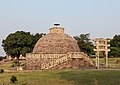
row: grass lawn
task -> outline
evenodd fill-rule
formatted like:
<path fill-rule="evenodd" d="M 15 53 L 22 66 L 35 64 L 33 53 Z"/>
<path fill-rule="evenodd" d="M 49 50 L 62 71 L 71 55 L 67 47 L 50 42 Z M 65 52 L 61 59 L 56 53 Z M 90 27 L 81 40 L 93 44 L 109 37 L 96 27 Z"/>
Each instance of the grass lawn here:
<path fill-rule="evenodd" d="M 6 73 L 0 74 L 0 83 L 3 82 L 6 84 L 4 85 L 120 85 L 120 71 L 106 70 L 68 70 L 56 71 L 52 70 L 54 71 L 40 71 L 26 72 L 22 72 Z M 10 81 L 10 78 L 12 75 L 16 76 L 18 80 L 18 82 L 14 83 L 16 84 L 12 84 Z"/>
<path fill-rule="evenodd" d="M 0 85 L 2 85 L 2 82 L 4 82 L 4 85 L 120 85 L 120 70 L 95 70 L 91 69 L 93 70 L 61 70 L 57 71 L 53 70 L 49 71 L 45 70 L 47 71 L 34 71 L 30 72 L 26 71 L 19 72 L 15 71 L 11 72 L 13 71 L 6 72 L 2 74 L 0 74 Z M 9 63 L 0 64 L 0 69 L 3 68 L 4 70 L 8 70 L 11 67 L 12 63 L 13 62 Z M 113 64 L 118 67 L 120 67 L 120 64 L 115 64 L 116 60 L 120 60 L 120 58 L 109 58 L 109 64 Z M 10 79 L 12 75 L 16 76 L 18 80 L 15 84 L 12 84 L 10 81 Z M 104 59 L 102 58 L 100 58 L 100 63 L 102 64 L 104 63 Z"/>
<path fill-rule="evenodd" d="M 118 68 L 120 68 L 120 64 L 116 64 L 116 61 L 119 60 L 120 60 L 120 58 L 108 58 L 108 62 L 109 66 L 112 65 Z M 105 63 L 105 59 L 103 58 L 98 59 L 100 60 L 100 64 L 104 64 Z M 94 60 L 95 62 L 95 58 L 91 58 Z"/>
<path fill-rule="evenodd" d="M 7 70 L 11 67 L 12 63 L 13 62 L 6 62 L 8 63 L 0 64 L 0 69 L 4 69 Z"/>

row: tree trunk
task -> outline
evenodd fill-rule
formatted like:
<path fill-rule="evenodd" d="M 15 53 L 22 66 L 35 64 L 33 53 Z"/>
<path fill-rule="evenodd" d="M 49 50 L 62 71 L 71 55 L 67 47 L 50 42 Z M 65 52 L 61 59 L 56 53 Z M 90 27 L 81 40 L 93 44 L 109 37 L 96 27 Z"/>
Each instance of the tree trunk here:
<path fill-rule="evenodd" d="M 19 64 L 19 57 L 21 56 L 17 56 L 17 61 Z"/>

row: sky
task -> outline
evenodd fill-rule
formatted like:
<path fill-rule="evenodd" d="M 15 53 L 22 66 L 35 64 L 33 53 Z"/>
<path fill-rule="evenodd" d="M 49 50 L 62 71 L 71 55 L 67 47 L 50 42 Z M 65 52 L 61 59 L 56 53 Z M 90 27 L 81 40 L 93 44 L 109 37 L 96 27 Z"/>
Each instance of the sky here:
<path fill-rule="evenodd" d="M 5 55 L 5 53 L 1 45 L 2 45 L 2 40 L 6 38 L 10 33 L 14 33 L 14 32 L 23 30 L 24 31 L 31 32 L 32 34 L 39 33 L 48 33 L 49 28 L 53 26 L 54 23 L 60 23 L 62 28 L 63 27 L 64 27 L 66 33 L 72 36 L 78 36 L 81 34 L 90 33 L 90 37 L 91 39 L 96 38 L 113 38 L 113 36 L 117 34 L 117 35 L 120 34 L 120 0 L 0 0 L 0 55 Z"/>

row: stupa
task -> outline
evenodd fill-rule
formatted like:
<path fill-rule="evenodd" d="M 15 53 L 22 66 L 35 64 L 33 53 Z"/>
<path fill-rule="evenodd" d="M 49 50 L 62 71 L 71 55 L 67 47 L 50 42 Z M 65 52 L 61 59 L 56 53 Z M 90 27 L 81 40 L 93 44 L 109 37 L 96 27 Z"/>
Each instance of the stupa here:
<path fill-rule="evenodd" d="M 49 29 L 49 33 L 44 36 L 38 40 L 38 41 L 35 45 L 32 53 L 30 53 L 26 54 L 26 69 L 32 70 L 47 69 L 70 69 L 70 68 L 72 69 L 93 66 L 94 64 L 92 60 L 90 59 L 88 55 L 82 52 L 80 52 L 80 50 L 76 40 L 72 37 L 67 34 L 64 33 L 64 28 L 57 26 L 60 24 L 55 24 L 55 26 Z"/>
<path fill-rule="evenodd" d="M 33 53 L 40 53 L 55 54 L 65 54 L 69 52 L 80 52 L 79 47 L 75 39 L 74 39 L 70 36 L 64 33 L 64 28 L 58 27 L 52 27 L 54 28 L 50 28 L 49 33 L 38 40 L 38 41 L 35 46 L 33 50 Z"/>

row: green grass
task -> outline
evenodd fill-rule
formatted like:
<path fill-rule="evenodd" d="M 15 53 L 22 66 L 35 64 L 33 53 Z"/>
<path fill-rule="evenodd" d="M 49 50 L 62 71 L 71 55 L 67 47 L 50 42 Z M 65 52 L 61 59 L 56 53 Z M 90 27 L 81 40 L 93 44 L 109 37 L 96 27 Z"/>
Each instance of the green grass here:
<path fill-rule="evenodd" d="M 75 71 L 70 70 L 66 71 L 68 70 L 64 71 L 42 71 L 26 72 L 22 72 L 10 73 L 6 73 L 0 74 L 0 84 L 2 81 L 5 82 L 5 85 L 13 85 L 10 81 L 10 77 L 13 75 L 17 76 L 18 82 L 14 84 L 15 85 L 21 85 L 25 83 L 28 85 L 120 85 L 120 71 L 110 70 L 73 70 Z"/>
<path fill-rule="evenodd" d="M 120 68 L 120 64 L 116 64 L 116 61 L 119 60 L 120 60 L 120 58 L 108 58 L 108 62 L 109 66 L 112 65 L 118 68 Z M 103 58 L 98 59 L 100 60 L 100 62 L 99 60 L 100 64 L 104 64 L 105 63 L 105 59 Z M 95 58 L 92 59 L 95 61 Z"/>
<path fill-rule="evenodd" d="M 49 71 L 34 71 L 30 72 L 26 71 L 19 72 L 15 71 L 10 71 L 8 70 L 12 64 L 12 63 L 13 62 L 9 63 L 0 64 L 0 68 L 2 68 L 6 70 L 7 70 L 9 71 L 2 74 L 0 74 L 0 85 L 2 85 L 1 82 L 3 82 L 6 84 L 4 85 L 20 85 L 24 84 L 29 85 L 120 85 L 120 71 L 118 70 L 63 70 L 59 71 L 55 70 Z M 120 64 L 116 64 L 116 60 L 120 60 L 120 58 L 109 58 L 109 64 L 114 64 L 115 66 L 120 67 Z M 10 79 L 12 75 L 16 76 L 18 80 L 18 82 L 14 84 L 11 83 L 10 80 Z M 102 64 L 104 63 L 104 59 L 102 58 L 100 58 L 100 63 Z"/>
<path fill-rule="evenodd" d="M 119 82 L 120 76 L 120 71 L 110 71 L 104 70 L 98 71 L 100 70 L 96 71 L 98 70 L 86 70 L 84 71 L 76 71 L 64 72 L 60 72 L 61 74 L 61 78 L 64 79 L 68 80 L 69 81 L 73 80 L 75 83 L 75 85 L 120 85 L 120 80 Z"/>
<path fill-rule="evenodd" d="M 111 64 L 116 64 L 116 61 L 119 60 L 120 60 L 120 58 L 108 58 L 108 63 Z M 105 59 L 104 58 L 100 58 L 100 62 L 102 65 L 105 61 Z"/>
<path fill-rule="evenodd" d="M 11 66 L 12 64 L 12 62 L 6 62 L 8 63 L 0 64 L 0 69 L 8 70 Z"/>
<path fill-rule="evenodd" d="M 68 81 L 64 79 L 62 79 L 58 76 L 58 72 L 56 71 L 36 71 L 32 72 L 25 72 L 11 73 L 6 73 L 0 74 L 0 82 L 3 82 L 1 81 L 5 82 L 5 85 L 13 85 L 11 82 L 10 81 L 10 77 L 13 75 L 17 77 L 18 81 L 18 82 L 14 84 L 15 85 L 21 85 L 25 83 L 28 85 L 73 85 L 72 82 L 73 81 Z"/>

